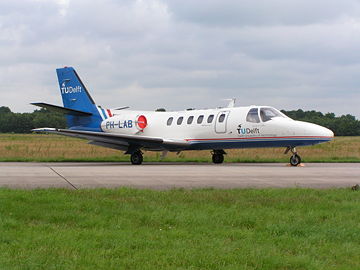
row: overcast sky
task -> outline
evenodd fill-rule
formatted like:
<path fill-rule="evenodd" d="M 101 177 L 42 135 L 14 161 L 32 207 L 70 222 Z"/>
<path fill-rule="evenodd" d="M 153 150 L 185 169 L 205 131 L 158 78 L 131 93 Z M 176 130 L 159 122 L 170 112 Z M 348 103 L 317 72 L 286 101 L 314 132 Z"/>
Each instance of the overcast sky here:
<path fill-rule="evenodd" d="M 203 1 L 183 0 L 0 0 L 0 105 L 8 106 L 15 112 L 33 111 L 33 107 L 28 103 L 42 101 L 55 104 L 62 104 L 55 71 L 56 67 L 73 66 L 77 71 L 98 104 L 110 108 L 129 106 L 133 109 L 155 109 L 161 107 L 169 109 L 206 108 L 227 105 L 226 98 L 237 98 L 237 106 L 256 105 L 270 105 L 280 109 L 311 109 L 339 114 L 352 114 L 360 119 L 360 0 L 209 0 Z"/>

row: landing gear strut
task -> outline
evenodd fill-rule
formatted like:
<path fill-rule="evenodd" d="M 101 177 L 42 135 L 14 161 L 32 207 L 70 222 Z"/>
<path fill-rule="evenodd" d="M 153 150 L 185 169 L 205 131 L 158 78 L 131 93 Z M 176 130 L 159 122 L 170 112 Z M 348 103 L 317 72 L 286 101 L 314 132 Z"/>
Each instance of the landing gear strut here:
<path fill-rule="evenodd" d="M 213 163 L 218 164 L 219 164 L 223 163 L 224 159 L 224 154 L 225 154 L 227 153 L 223 150 L 213 150 L 212 155 L 212 159 Z"/>
<path fill-rule="evenodd" d="M 298 154 L 295 147 L 288 147 L 285 152 L 286 155 L 289 151 L 291 151 L 293 155 L 290 158 L 290 165 L 293 166 L 298 166 L 301 162 L 301 158 Z"/>
<path fill-rule="evenodd" d="M 142 164 L 143 160 L 143 156 L 141 151 L 135 151 L 135 152 L 131 154 L 131 156 L 130 160 L 133 165 L 138 165 Z"/>

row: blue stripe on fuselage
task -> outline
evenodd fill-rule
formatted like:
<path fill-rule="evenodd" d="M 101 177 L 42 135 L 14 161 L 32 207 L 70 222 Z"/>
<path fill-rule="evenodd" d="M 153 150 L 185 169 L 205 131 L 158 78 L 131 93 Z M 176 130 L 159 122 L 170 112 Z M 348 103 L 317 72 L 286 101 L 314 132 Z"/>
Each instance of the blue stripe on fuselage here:
<path fill-rule="evenodd" d="M 190 149 L 195 150 L 218 149 L 246 148 L 251 148 L 274 147 L 285 147 L 292 146 L 290 147 L 302 146 L 313 145 L 330 141 L 330 138 L 291 138 L 287 139 L 281 138 L 283 139 L 246 139 L 238 140 L 234 139 L 234 140 L 229 139 L 223 140 L 192 140 L 190 143 Z"/>

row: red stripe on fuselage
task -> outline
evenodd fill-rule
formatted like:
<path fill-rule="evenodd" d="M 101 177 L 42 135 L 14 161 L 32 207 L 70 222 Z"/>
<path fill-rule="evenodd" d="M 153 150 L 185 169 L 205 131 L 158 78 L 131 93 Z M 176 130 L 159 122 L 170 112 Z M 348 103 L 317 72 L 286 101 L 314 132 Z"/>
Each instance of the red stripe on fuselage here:
<path fill-rule="evenodd" d="M 253 137 L 235 138 L 219 138 L 201 139 L 184 139 L 187 141 L 207 141 L 214 140 L 212 141 L 221 140 L 239 140 L 258 139 L 304 139 L 311 138 L 330 139 L 334 137 L 326 136 L 287 136 L 285 137 Z"/>
<path fill-rule="evenodd" d="M 110 109 L 107 109 L 107 111 L 110 117 L 112 117 L 113 116 Z"/>

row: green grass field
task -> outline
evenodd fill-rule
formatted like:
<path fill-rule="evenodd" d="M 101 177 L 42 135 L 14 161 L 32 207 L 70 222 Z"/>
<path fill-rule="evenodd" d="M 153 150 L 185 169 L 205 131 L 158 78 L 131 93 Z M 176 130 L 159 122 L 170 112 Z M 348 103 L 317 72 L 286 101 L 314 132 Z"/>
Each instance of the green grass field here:
<path fill-rule="evenodd" d="M 180 190 L 160 191 L 138 190 L 121 188 L 116 190 L 68 190 L 56 189 L 31 191 L 0 189 L 0 269 L 142 269 L 292 269 L 360 269 L 360 193 L 349 189 L 319 190 L 300 189 Z"/>
<path fill-rule="evenodd" d="M 104 161 L 108 162 L 129 161 L 129 156 L 123 154 L 123 152 L 87 144 L 87 141 L 63 136 L 40 134 L 0 134 L 0 161 Z M 304 162 L 360 162 L 360 137 L 336 137 L 334 141 L 314 146 L 297 148 Z M 224 158 L 226 162 L 288 162 L 290 154 L 284 155 L 284 148 L 264 148 L 260 149 L 245 149 L 227 150 L 228 155 Z M 182 162 L 186 161 L 197 162 L 211 162 L 211 158 L 210 151 L 186 151 L 179 154 L 171 153 L 162 161 L 177 161 Z M 161 161 L 160 157 L 160 153 L 149 152 L 145 152 L 144 161 Z"/>

